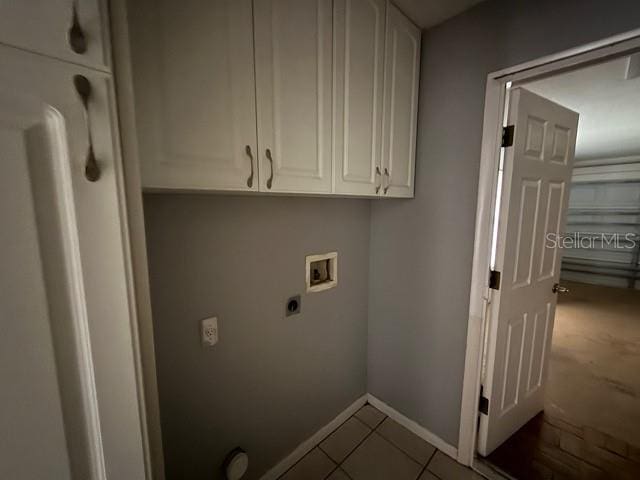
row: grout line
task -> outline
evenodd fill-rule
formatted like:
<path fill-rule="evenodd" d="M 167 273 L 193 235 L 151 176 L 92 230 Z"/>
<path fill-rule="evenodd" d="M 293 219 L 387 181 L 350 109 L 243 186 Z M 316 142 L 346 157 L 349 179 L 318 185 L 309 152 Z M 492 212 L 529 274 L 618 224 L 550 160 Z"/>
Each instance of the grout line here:
<path fill-rule="evenodd" d="M 379 433 L 380 436 L 389 443 L 408 457 L 420 465 L 422 465 L 422 462 L 404 450 L 392 440 L 388 438 L 383 434 Z M 419 439 L 426 443 L 434 448 L 434 452 L 430 455 L 428 460 L 424 465 L 424 469 L 428 465 L 435 455 L 439 450 L 439 449 L 430 443 L 423 439 Z M 385 414 L 385 417 L 379 424 L 376 428 L 376 433 L 380 427 L 386 419 L 391 419 L 391 421 L 395 421 Z M 407 429 L 407 430 L 414 435 L 411 431 Z M 423 469 L 421 473 L 425 470 Z"/>
<path fill-rule="evenodd" d="M 336 467 L 323 479 L 325 480 L 331 476 L 332 474 L 338 470 L 340 470 L 349 480 L 353 480 L 352 479 L 344 469 L 342 469 L 340 465 L 336 465 Z"/>
<path fill-rule="evenodd" d="M 278 480 L 282 479 L 285 475 L 297 465 L 312 452 L 316 448 L 328 457 L 337 466 L 322 480 L 325 480 L 339 468 L 345 473 L 350 480 L 351 478 L 345 470 L 340 468 L 342 465 L 369 436 L 372 435 L 388 416 L 384 414 L 384 418 L 375 429 L 373 429 L 363 421 L 356 417 L 356 415 L 360 410 L 359 408 L 353 415 L 349 417 L 342 423 L 324 437 L 298 461 L 288 469 L 280 476 L 279 475 Z M 368 434 L 351 450 L 349 452 L 341 462 L 337 462 L 325 451 L 321 447 L 321 443 L 323 442 L 344 425 L 344 424 L 352 418 L 353 418 L 369 429 Z M 396 448 L 398 448 L 390 442 L 389 443 Z M 368 402 L 364 405 L 370 405 Z"/>
<path fill-rule="evenodd" d="M 419 479 L 421 475 L 422 475 L 426 472 L 427 472 L 434 477 L 438 479 L 442 478 L 440 477 L 428 469 L 428 467 L 431 462 L 435 456 L 439 451 L 436 447 L 431 455 L 417 478 Z"/>
<path fill-rule="evenodd" d="M 377 426 L 373 429 L 377 431 L 380 427 L 385 421 L 387 419 L 391 417 L 387 416 L 389 415 L 383 414 L 383 418 L 382 419 L 377 425 Z"/>
<path fill-rule="evenodd" d="M 426 471 L 435 477 L 439 479 L 441 478 L 429 470 L 426 470 L 429 464 L 435 455 L 439 450 L 435 448 L 433 453 L 432 453 L 427 461 L 421 470 L 416 478 L 416 480 L 420 479 L 420 478 Z"/>
<path fill-rule="evenodd" d="M 312 453 L 314 449 L 319 448 L 319 446 L 317 445 L 311 449 L 299 460 L 281 474 L 276 480 L 280 480 L 285 477 L 287 473 L 288 473 L 301 462 L 305 458 L 310 454 Z"/>
<path fill-rule="evenodd" d="M 350 418 L 355 417 L 355 413 L 350 417 L 349 417 L 343 422 L 330 432 L 324 437 L 316 443 L 316 445 L 312 448 L 301 458 L 279 476 L 277 480 L 281 479 L 290 471 L 301 462 L 305 458 L 316 448 L 328 457 L 332 462 L 337 464 L 336 468 L 333 469 L 325 479 L 333 473 L 340 465 L 340 464 L 334 461 L 319 445 L 323 442 L 346 423 Z M 349 455 L 352 453 L 350 451 Z"/>
<path fill-rule="evenodd" d="M 357 450 L 359 446 L 363 444 L 366 439 L 370 437 L 374 432 L 376 430 L 370 429 L 367 435 L 351 450 L 349 452 L 345 457 L 338 465 L 340 466 Z M 357 420 L 362 423 L 369 428 L 368 425 L 356 418 L 356 420 Z M 351 418 L 355 417 L 355 413 L 354 416 L 349 418 Z"/>
<path fill-rule="evenodd" d="M 324 480 L 328 479 L 339 467 L 339 465 L 336 465 L 334 469 L 329 472 L 323 479 Z"/>

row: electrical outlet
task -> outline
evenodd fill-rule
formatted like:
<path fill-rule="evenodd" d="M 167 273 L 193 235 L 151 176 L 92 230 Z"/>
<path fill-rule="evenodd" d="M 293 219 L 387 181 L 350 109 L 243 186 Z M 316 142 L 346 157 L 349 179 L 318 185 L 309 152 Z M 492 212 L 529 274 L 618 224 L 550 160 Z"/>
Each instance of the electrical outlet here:
<path fill-rule="evenodd" d="M 218 341 L 218 321 L 217 317 L 210 317 L 212 318 L 203 319 L 201 322 L 201 335 L 202 345 L 206 347 L 210 347 L 215 345 Z"/>

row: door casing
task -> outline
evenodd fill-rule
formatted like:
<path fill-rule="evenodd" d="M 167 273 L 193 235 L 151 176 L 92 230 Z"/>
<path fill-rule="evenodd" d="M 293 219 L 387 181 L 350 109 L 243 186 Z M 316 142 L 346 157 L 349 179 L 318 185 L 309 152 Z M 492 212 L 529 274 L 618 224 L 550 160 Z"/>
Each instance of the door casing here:
<path fill-rule="evenodd" d="M 487 77 L 485 95 L 482 142 L 474 241 L 472 276 L 468 322 L 458 448 L 458 462 L 494 477 L 475 459 L 480 388 L 487 333 L 488 305 L 491 299 L 491 291 L 488 286 L 494 217 L 498 186 L 498 171 L 505 112 L 507 105 L 507 84 L 514 86 L 536 78 L 550 76 L 569 69 L 576 69 L 589 64 L 598 63 L 640 51 L 640 28 L 631 31 L 491 73 Z"/>

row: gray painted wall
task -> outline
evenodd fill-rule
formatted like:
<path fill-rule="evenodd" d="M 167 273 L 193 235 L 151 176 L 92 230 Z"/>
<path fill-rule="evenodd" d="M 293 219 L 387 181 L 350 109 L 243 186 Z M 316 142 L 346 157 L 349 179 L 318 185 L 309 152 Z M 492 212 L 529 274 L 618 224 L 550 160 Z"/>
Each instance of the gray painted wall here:
<path fill-rule="evenodd" d="M 145 209 L 161 413 L 167 479 L 222 479 L 217 470 L 227 452 L 240 445 L 250 453 L 249 479 L 255 479 L 366 392 L 366 361 L 370 202 L 362 200 L 203 195 L 162 195 L 145 195 Z M 339 284 L 332 290 L 304 295 L 305 254 L 339 251 Z M 219 318 L 220 343 L 209 350 L 199 346 L 199 319 L 215 315 Z M 285 299 L 296 293 L 302 293 L 302 315 L 284 318 Z"/>
<path fill-rule="evenodd" d="M 633 0 L 541 0 L 534 1 L 492 0 L 483 3 L 435 28 L 424 33 L 418 134 L 416 198 L 412 200 L 374 202 L 372 206 L 368 362 L 368 388 L 371 393 L 452 444 L 457 445 L 464 363 L 475 215 L 486 76 L 490 72 L 632 29 L 640 27 L 640 2 Z"/>

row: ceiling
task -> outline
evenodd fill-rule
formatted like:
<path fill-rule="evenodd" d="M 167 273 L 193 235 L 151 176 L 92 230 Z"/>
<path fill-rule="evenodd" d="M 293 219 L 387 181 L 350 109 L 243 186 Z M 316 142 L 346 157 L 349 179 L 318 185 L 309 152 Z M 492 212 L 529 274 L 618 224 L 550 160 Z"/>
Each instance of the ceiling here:
<path fill-rule="evenodd" d="M 580 115 L 576 148 L 576 157 L 582 159 L 629 156 L 640 154 L 640 76 L 627 80 L 626 76 L 629 56 L 526 84 L 525 88 L 579 113 Z"/>
<path fill-rule="evenodd" d="M 394 0 L 394 4 L 399 8 L 421 28 L 428 28 L 436 25 L 464 11 L 483 0 Z"/>

